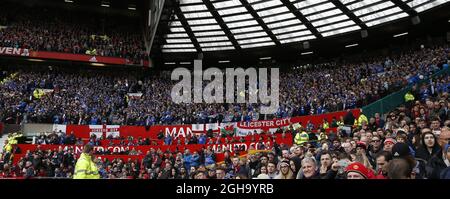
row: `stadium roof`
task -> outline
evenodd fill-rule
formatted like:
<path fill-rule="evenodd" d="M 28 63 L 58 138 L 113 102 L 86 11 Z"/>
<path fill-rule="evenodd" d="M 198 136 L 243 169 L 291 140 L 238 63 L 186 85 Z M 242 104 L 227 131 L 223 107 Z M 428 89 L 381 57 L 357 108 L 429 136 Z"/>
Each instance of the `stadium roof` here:
<path fill-rule="evenodd" d="M 247 49 L 269 46 L 278 46 L 286 44 L 320 39 L 366 29 L 407 17 L 413 17 L 431 8 L 450 2 L 450 0 L 393 0 L 389 1 L 383 0 L 179 0 L 179 5 L 175 6 L 168 25 L 169 31 L 165 33 L 162 48 L 162 53 L 187 52 L 202 52 Z"/>

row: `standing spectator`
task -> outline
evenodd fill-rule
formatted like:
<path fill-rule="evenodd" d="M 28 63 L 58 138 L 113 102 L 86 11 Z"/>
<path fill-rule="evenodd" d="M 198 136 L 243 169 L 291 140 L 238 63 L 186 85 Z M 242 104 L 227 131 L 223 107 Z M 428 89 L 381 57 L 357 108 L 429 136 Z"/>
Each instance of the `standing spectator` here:
<path fill-rule="evenodd" d="M 76 163 L 75 168 L 74 179 L 99 179 L 100 177 L 97 166 L 96 165 L 93 160 L 95 160 L 94 156 L 93 155 L 94 150 L 92 145 L 85 145 L 83 149 L 83 153 L 80 156 Z"/>

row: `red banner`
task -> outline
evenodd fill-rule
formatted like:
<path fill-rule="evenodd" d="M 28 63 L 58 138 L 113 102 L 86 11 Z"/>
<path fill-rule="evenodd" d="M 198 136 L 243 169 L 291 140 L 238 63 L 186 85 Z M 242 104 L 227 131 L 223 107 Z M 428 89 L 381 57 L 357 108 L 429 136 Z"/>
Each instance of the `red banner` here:
<path fill-rule="evenodd" d="M 229 123 L 223 123 L 219 125 L 220 129 L 233 130 L 233 128 L 237 128 L 238 134 L 242 136 L 249 135 L 244 131 L 251 132 L 255 130 L 259 133 L 263 130 L 265 131 L 270 130 L 271 132 L 275 131 L 278 127 L 286 127 L 292 124 L 300 122 L 304 128 L 309 120 L 317 128 L 323 124 L 323 120 L 326 118 L 330 125 L 333 117 L 337 119 L 346 115 L 347 111 L 342 111 L 338 112 L 317 115 L 296 117 L 290 118 L 270 120 L 260 121 Z M 143 126 L 120 126 L 118 135 L 126 137 L 131 136 L 135 138 L 139 137 L 144 138 L 157 139 L 159 133 L 162 133 L 164 136 L 169 135 L 175 139 L 189 137 L 198 132 L 198 131 L 193 131 L 195 124 L 193 125 L 182 125 L 162 126 L 158 125 L 147 128 Z M 76 137 L 84 138 L 88 138 L 93 130 L 93 125 L 66 125 L 66 134 L 74 133 Z M 98 125 L 94 131 L 102 133 L 102 137 L 106 137 L 107 132 L 110 132 L 117 128 L 112 125 Z M 351 110 L 356 118 L 360 115 L 360 109 Z M 204 132 L 208 129 L 204 129 L 204 131 L 199 131 L 200 132 Z"/>
<path fill-rule="evenodd" d="M 140 64 L 136 64 L 129 60 L 124 58 L 117 57 L 95 56 L 83 54 L 79 54 L 65 53 L 58 52 L 36 51 L 29 51 L 29 49 L 16 48 L 10 47 L 0 47 L 0 55 L 20 56 L 24 56 L 33 58 L 48 59 L 75 61 L 95 63 L 113 64 L 120 65 L 128 65 L 149 66 L 149 60 L 143 60 Z"/>
<path fill-rule="evenodd" d="M 135 138 L 141 137 L 142 138 L 147 138 L 156 139 L 159 133 L 163 133 L 163 136 L 168 135 L 172 136 L 173 138 L 184 137 L 189 137 L 193 135 L 191 125 L 174 125 L 170 126 L 153 126 L 147 129 L 143 126 L 120 126 L 119 129 L 120 135 L 125 137 L 132 136 Z M 92 131 L 93 131 L 92 126 L 94 125 L 66 125 L 66 133 L 69 134 L 73 132 L 76 137 L 85 138 L 89 138 Z M 111 125 L 103 125 L 103 130 L 95 130 L 99 132 L 103 132 L 103 137 L 107 137 L 106 132 L 112 131 L 107 127 Z"/>
<path fill-rule="evenodd" d="M 140 157 L 144 155 L 151 149 L 174 152 L 175 151 L 183 151 L 188 148 L 191 152 L 198 151 L 210 147 L 212 151 L 216 153 L 216 161 L 220 162 L 224 160 L 223 154 L 225 150 L 230 151 L 233 156 L 235 152 L 239 151 L 241 155 L 246 154 L 248 150 L 253 149 L 270 149 L 273 145 L 273 141 L 269 141 L 268 136 L 264 136 L 260 135 L 255 141 L 251 141 L 252 136 L 248 136 L 248 139 L 241 143 L 233 143 L 211 144 L 204 145 L 200 144 L 182 145 L 169 145 L 147 146 L 95 146 L 94 149 L 97 153 L 108 151 L 119 154 L 123 152 L 128 152 L 132 150 L 139 151 L 141 152 L 141 155 L 135 155 Z M 20 160 L 20 158 L 24 156 L 27 151 L 34 151 L 38 149 L 45 150 L 59 150 L 60 148 L 64 150 L 72 148 L 76 154 L 80 154 L 83 150 L 83 146 L 75 145 L 44 145 L 22 144 L 17 145 L 21 150 L 21 154 L 15 154 L 14 159 L 14 163 Z M 279 144 L 285 144 L 289 146 L 292 144 L 292 135 L 288 134 L 283 138 L 281 134 L 277 134 L 275 140 Z M 110 156 L 108 155 L 94 155 L 97 157 Z M 260 142 L 259 137 L 264 137 Z M 131 157 L 132 155 L 126 155 Z"/>
<path fill-rule="evenodd" d="M 35 58 L 52 59 L 64 60 L 75 61 L 85 62 L 98 63 L 112 64 L 121 65 L 136 65 L 124 58 L 115 57 L 97 56 L 88 55 L 82 54 L 76 54 L 66 53 L 54 52 L 38 51 L 34 51 L 32 52 L 31 52 L 30 56 Z M 143 61 L 143 63 L 137 65 L 144 66 L 148 66 L 148 61 Z"/>

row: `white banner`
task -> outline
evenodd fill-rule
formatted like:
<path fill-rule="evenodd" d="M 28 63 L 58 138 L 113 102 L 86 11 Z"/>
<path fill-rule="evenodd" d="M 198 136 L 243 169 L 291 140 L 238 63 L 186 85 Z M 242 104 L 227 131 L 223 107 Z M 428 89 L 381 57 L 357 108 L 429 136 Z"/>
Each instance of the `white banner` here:
<path fill-rule="evenodd" d="M 129 98 L 136 99 L 138 99 L 142 97 L 143 93 L 129 93 L 127 94 Z"/>
<path fill-rule="evenodd" d="M 115 138 L 120 137 L 120 133 L 119 131 L 120 125 L 89 125 L 90 133 L 90 135 L 94 134 L 98 137 L 101 137 L 106 136 L 106 138 L 111 135 Z"/>
<path fill-rule="evenodd" d="M 192 133 L 197 134 L 204 133 L 205 131 L 205 127 L 204 129 L 205 125 L 203 124 L 192 124 L 191 129 L 192 129 Z"/>
<path fill-rule="evenodd" d="M 60 131 L 64 133 L 65 135 L 66 131 L 66 125 L 54 124 L 53 125 L 53 130 L 54 132 L 58 132 Z"/>
<path fill-rule="evenodd" d="M 8 47 L 0 47 L 0 54 L 8 55 L 25 56 L 29 56 L 29 50 L 27 49 L 18 48 Z"/>
<path fill-rule="evenodd" d="M 219 131 L 219 124 L 217 123 L 209 123 L 205 125 L 205 129 L 207 132 L 210 128 L 213 132 L 215 132 Z"/>

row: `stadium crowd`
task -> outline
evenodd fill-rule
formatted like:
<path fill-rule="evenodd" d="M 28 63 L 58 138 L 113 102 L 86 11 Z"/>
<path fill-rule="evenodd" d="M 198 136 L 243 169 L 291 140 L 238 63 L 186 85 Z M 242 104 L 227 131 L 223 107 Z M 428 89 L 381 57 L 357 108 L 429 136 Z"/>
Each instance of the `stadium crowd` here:
<path fill-rule="evenodd" d="M 9 123 L 33 122 L 42 123 L 71 124 L 123 124 L 148 126 L 158 124 L 181 124 L 250 121 L 265 119 L 258 111 L 259 104 L 177 104 L 172 102 L 170 92 L 175 82 L 170 80 L 170 74 L 166 71 L 161 71 L 147 77 L 138 78 L 130 74 L 115 74 L 111 72 L 87 71 L 74 73 L 66 71 L 62 68 L 53 68 L 52 70 L 39 71 L 27 69 L 8 71 L 9 77 L 3 79 L 0 89 L 0 120 Z M 390 57 L 384 57 L 365 62 L 351 63 L 344 63 L 325 68 L 313 67 L 306 69 L 294 69 L 280 73 L 282 77 L 280 84 L 280 106 L 277 112 L 269 117 L 283 118 L 304 115 L 311 115 L 361 107 L 377 100 L 388 94 L 427 77 L 446 66 L 447 55 L 450 50 L 446 47 L 435 47 L 417 50 Z M 130 93 L 143 93 L 140 97 L 127 95 Z M 50 89 L 47 94 L 43 89 Z"/>
<path fill-rule="evenodd" d="M 97 165 L 100 178 L 178 179 L 247 179 L 251 178 L 264 179 L 419 179 L 450 179 L 450 103 L 448 98 L 449 76 L 445 74 L 420 88 L 409 92 L 413 98 L 404 96 L 406 102 L 382 117 L 378 114 L 365 120 L 355 117 L 349 112 L 339 124 L 348 123 L 354 124 L 350 133 L 344 132 L 340 126 L 338 131 L 325 135 L 322 128 L 313 131 L 302 128 L 295 129 L 291 127 L 283 129 L 277 133 L 291 133 L 294 138 L 292 145 L 276 144 L 262 151 L 250 152 L 243 156 L 231 156 L 229 151 L 225 151 L 225 159 L 222 163 L 215 161 L 215 154 L 209 147 L 198 151 L 163 151 L 154 149 L 144 152 L 145 156 L 141 161 L 129 158 L 128 160 L 118 159 L 109 160 L 96 158 L 99 154 L 91 155 Z M 33 178 L 38 177 L 53 177 L 70 178 L 73 174 L 76 154 L 72 148 L 45 151 L 40 149 L 33 151 L 27 151 L 25 156 L 19 160 L 15 166 L 11 164 L 11 158 L 17 148 L 12 147 L 2 152 L 0 176 L 4 178 L 13 177 Z M 58 143 L 56 138 L 64 136 L 54 132 L 53 135 L 37 138 L 36 142 Z M 95 139 L 90 139 L 91 144 L 95 144 Z M 77 138 L 70 138 L 71 143 Z M 88 143 L 76 143 L 82 145 Z"/>
<path fill-rule="evenodd" d="M 32 51 L 46 51 L 107 56 L 125 58 L 135 63 L 141 63 L 141 60 L 148 58 L 140 32 L 138 28 L 138 24 L 129 22 L 137 20 L 129 20 L 124 23 L 120 23 L 126 20 L 121 17 L 115 17 L 87 12 L 50 8 L 46 8 L 19 6 L 11 3 L 5 3 L 1 5 L 5 12 L 0 13 L 0 41 L 0 47 L 10 47 L 28 49 Z"/>

